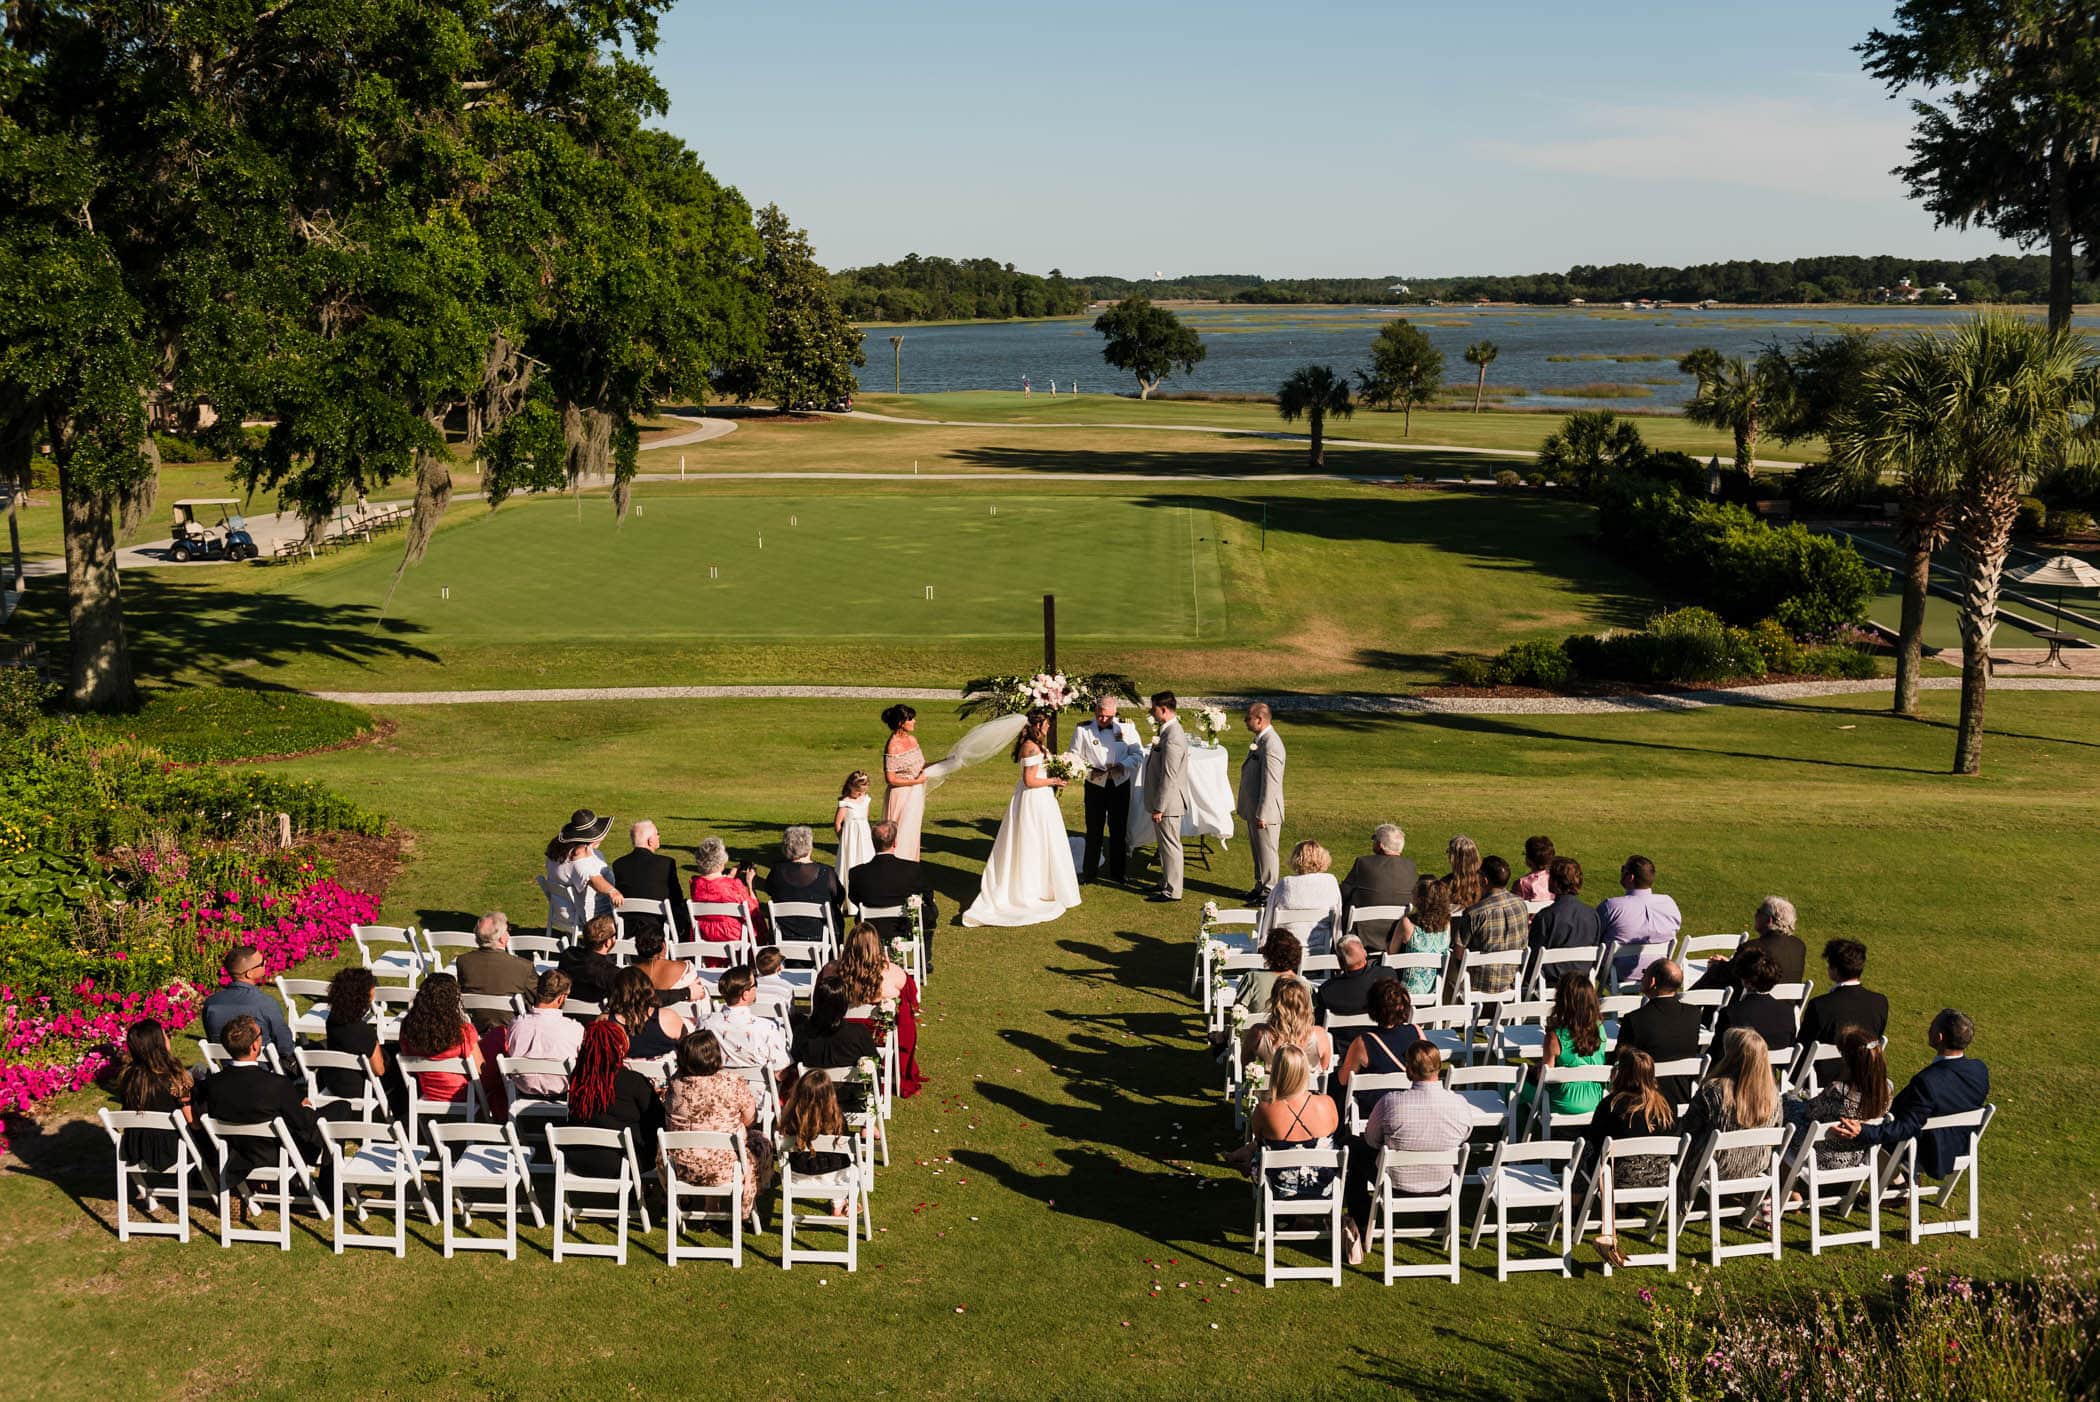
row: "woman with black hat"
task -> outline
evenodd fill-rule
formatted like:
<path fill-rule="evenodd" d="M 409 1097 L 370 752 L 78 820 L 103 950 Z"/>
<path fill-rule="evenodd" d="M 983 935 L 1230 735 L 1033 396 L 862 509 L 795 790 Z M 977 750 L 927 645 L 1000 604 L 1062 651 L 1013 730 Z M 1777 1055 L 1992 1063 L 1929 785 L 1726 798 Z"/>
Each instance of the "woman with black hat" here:
<path fill-rule="evenodd" d="M 607 875 L 609 865 L 597 852 L 612 824 L 611 816 L 599 816 L 587 808 L 576 810 L 558 835 L 547 845 L 545 857 L 550 926 L 571 934 L 579 933 L 592 914 L 591 892 L 595 892 L 614 908 L 622 904 L 622 897 Z"/>

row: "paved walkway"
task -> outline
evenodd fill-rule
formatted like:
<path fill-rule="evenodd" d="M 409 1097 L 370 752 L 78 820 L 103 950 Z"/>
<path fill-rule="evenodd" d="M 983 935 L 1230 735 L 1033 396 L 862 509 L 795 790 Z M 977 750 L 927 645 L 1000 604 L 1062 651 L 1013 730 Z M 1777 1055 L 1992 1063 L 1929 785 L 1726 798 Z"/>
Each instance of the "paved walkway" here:
<path fill-rule="evenodd" d="M 1361 693 L 1259 697 L 1232 695 L 1192 698 L 1189 703 L 1211 702 L 1230 706 L 1261 698 L 1280 711 L 1397 715 L 1490 715 L 1625 714 L 1692 711 L 1717 706 L 1759 705 L 1832 696 L 1893 692 L 1892 680 L 1768 684 L 1663 695 L 1635 695 L 1607 698 L 1565 697 L 1431 697 Z M 875 687 L 779 685 L 775 686 L 666 686 L 425 691 L 319 691 L 311 694 L 324 699 L 372 707 L 489 704 L 569 703 L 598 701 L 809 699 L 959 702 L 964 694 L 955 690 L 910 690 Z M 1993 690 L 2100 692 L 2100 679 L 2000 676 L 1992 681 Z M 1921 680 L 1924 690 L 1959 690 L 1960 678 L 1936 677 Z"/>

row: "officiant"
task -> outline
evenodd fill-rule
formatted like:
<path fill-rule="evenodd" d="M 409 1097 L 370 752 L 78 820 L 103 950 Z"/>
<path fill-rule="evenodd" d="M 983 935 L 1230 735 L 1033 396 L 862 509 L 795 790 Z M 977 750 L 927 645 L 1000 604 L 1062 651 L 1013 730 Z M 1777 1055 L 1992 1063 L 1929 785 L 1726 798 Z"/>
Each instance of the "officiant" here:
<path fill-rule="evenodd" d="M 1085 839 L 1080 881 L 1089 885 L 1097 880 L 1105 827 L 1107 836 L 1108 878 L 1115 884 L 1125 883 L 1132 778 L 1141 759 L 1136 726 L 1118 719 L 1119 698 L 1109 693 L 1095 702 L 1091 721 L 1077 728 L 1065 755 L 1088 770 L 1084 794 Z"/>

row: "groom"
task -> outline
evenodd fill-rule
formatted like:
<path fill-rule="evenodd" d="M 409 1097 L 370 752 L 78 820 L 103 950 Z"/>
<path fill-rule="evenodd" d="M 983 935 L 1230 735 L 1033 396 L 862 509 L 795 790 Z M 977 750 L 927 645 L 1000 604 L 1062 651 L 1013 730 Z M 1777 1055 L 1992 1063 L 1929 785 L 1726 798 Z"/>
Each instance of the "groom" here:
<path fill-rule="evenodd" d="M 1156 837 L 1161 873 L 1160 889 L 1148 899 L 1157 902 L 1179 902 L 1183 897 L 1184 858 L 1181 825 L 1187 806 L 1188 740 L 1177 718 L 1178 702 L 1173 692 L 1162 691 L 1151 696 L 1150 713 L 1158 729 L 1157 739 L 1146 759 L 1142 780 Z"/>

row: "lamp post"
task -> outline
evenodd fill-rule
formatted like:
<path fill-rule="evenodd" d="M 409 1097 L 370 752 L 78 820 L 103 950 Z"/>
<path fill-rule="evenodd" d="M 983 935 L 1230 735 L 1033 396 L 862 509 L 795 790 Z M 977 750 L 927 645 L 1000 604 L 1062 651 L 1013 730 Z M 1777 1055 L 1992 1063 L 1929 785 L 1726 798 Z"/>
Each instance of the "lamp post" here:
<path fill-rule="evenodd" d="M 894 389 L 896 393 L 901 394 L 901 346 L 905 338 L 901 333 L 888 338 L 893 348 Z"/>

